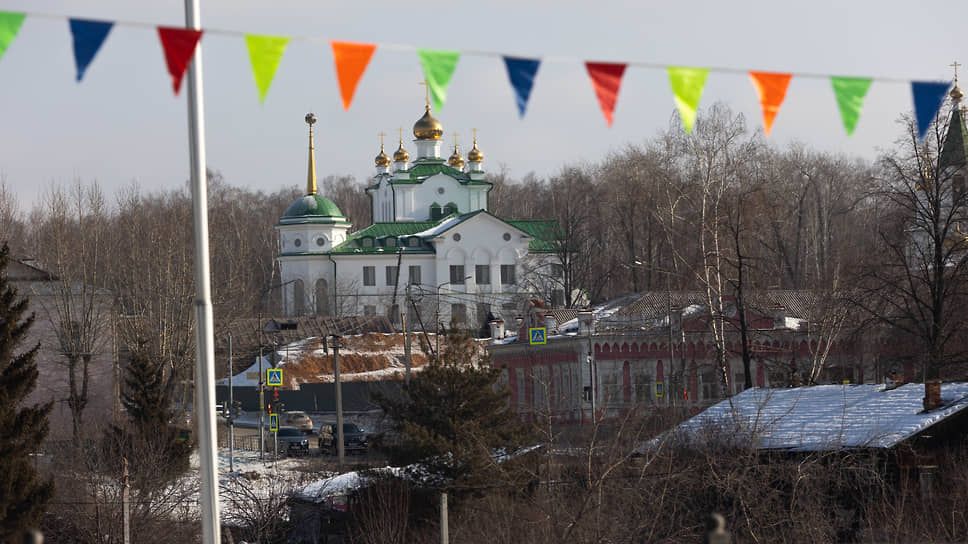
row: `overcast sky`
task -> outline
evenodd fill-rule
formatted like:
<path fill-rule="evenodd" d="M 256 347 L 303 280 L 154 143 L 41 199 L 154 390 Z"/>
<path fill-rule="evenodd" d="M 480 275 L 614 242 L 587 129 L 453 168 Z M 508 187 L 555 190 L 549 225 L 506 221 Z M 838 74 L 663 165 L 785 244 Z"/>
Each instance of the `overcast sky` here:
<path fill-rule="evenodd" d="M 507 166 L 512 176 L 553 174 L 565 163 L 599 160 L 610 152 L 643 141 L 668 125 L 674 106 L 665 70 L 630 67 L 626 72 L 611 129 L 605 124 L 582 60 L 645 62 L 676 65 L 926 80 L 951 80 L 953 60 L 968 63 L 968 2 L 854 1 L 662 1 L 539 2 L 494 0 L 473 2 L 273 0 L 202 0 L 202 28 L 315 39 L 290 42 L 264 104 L 259 103 L 243 38 L 211 34 L 202 39 L 208 167 L 221 172 L 230 183 L 267 191 L 305 182 L 307 111 L 317 113 L 317 173 L 350 174 L 360 180 L 372 174 L 381 131 L 388 133 L 388 151 L 395 149 L 396 127 L 404 127 L 407 148 L 413 153 L 410 130 L 423 108 L 422 70 L 414 50 L 379 48 L 360 83 L 351 110 L 342 111 L 328 39 L 462 50 L 443 111 L 438 113 L 449 143 L 458 131 L 465 156 L 475 127 L 488 171 Z M 97 180 L 109 194 L 134 181 L 144 189 L 180 187 L 188 177 L 187 120 L 184 94 L 174 97 L 156 32 L 147 27 L 117 25 L 80 83 L 76 83 L 70 33 L 65 19 L 29 17 L 0 62 L 0 173 L 28 209 L 51 183 Z M 828 80 L 794 77 L 769 139 L 779 146 L 797 140 L 826 151 L 840 151 L 872 159 L 898 136 L 897 117 L 912 108 L 908 84 L 874 81 L 853 138 L 846 137 Z M 0 10 L 168 25 L 184 25 L 183 1 L 0 0 Z M 711 72 L 701 104 L 721 101 L 745 115 L 750 127 L 761 127 L 759 105 L 748 75 Z M 472 50 L 543 58 L 525 118 L 520 121 L 501 58 L 469 55 Z"/>

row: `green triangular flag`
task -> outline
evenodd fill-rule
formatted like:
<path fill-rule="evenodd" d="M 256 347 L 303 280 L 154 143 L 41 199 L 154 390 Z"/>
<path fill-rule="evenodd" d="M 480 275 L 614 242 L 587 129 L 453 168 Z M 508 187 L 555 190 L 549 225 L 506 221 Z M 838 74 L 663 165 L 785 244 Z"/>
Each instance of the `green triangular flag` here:
<path fill-rule="evenodd" d="M 0 11 L 0 57 L 1 59 L 7 48 L 17 35 L 26 16 L 26 13 L 17 13 Z"/>
<path fill-rule="evenodd" d="M 858 121 L 864 98 L 872 82 L 872 78 L 831 77 L 831 81 L 842 118 L 844 126 L 848 135 L 852 135 Z"/>
<path fill-rule="evenodd" d="M 699 102 L 709 70 L 704 68 L 678 67 L 669 66 L 667 70 L 675 101 L 686 132 L 689 133 L 693 127 Z"/>
<path fill-rule="evenodd" d="M 426 82 L 430 89 L 433 101 L 434 108 L 438 113 L 446 100 L 446 90 L 457 63 L 460 53 L 456 51 L 418 49 L 417 50 L 425 74 Z"/>
<path fill-rule="evenodd" d="M 246 35 L 245 38 L 249 53 L 254 76 L 260 97 L 260 102 L 263 102 L 274 75 L 289 39 L 288 37 L 265 36 L 259 35 Z"/>

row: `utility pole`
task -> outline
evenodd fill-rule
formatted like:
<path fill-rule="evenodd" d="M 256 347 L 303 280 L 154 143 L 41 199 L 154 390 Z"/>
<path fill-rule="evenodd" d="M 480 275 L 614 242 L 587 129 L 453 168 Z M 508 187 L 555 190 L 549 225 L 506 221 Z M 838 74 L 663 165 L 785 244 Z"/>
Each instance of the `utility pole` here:
<path fill-rule="evenodd" d="M 232 337 L 230 333 L 228 337 L 228 349 L 229 353 L 228 360 L 228 368 L 229 398 L 227 420 L 229 435 L 229 451 L 230 473 L 234 472 L 234 427 L 235 409 L 233 393 L 233 372 L 232 349 Z M 223 412 L 225 411 L 223 407 Z"/>
<path fill-rule="evenodd" d="M 449 540 L 448 515 L 448 498 L 446 492 L 441 492 L 441 510 L 440 514 L 441 536 L 441 544 L 448 544 Z"/>
<path fill-rule="evenodd" d="M 259 440 L 260 460 L 264 462 L 265 444 L 264 427 L 265 423 L 264 418 L 265 405 L 264 400 L 264 392 L 263 369 L 262 364 L 263 358 L 262 333 L 260 330 L 260 348 L 258 364 L 259 365 L 258 376 L 259 402 Z"/>
<path fill-rule="evenodd" d="M 405 312 L 401 312 L 400 316 L 401 320 L 401 326 L 404 337 L 405 349 L 405 383 L 409 384 L 410 382 L 412 361 L 411 358 L 411 347 L 410 336 L 407 330 L 406 317 Z M 408 284 L 407 289 L 407 299 L 409 302 L 409 295 L 410 287 Z"/>
<path fill-rule="evenodd" d="M 123 544 L 130 544 L 130 506 L 129 502 L 130 488 L 128 480 L 127 458 L 122 458 L 123 469 L 122 476 L 122 506 L 123 540 Z"/>
<path fill-rule="evenodd" d="M 339 355 L 340 339 L 340 335 L 333 335 L 334 363 L 334 374 L 337 416 L 337 443 L 338 465 L 338 471 L 342 474 L 344 462 L 344 443 L 343 420 L 341 385 Z"/>

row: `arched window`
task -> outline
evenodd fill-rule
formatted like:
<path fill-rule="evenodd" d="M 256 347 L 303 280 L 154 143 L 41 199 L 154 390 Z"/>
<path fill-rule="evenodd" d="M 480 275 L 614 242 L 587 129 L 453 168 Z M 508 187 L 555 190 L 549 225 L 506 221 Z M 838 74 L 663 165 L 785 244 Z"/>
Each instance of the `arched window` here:
<path fill-rule="evenodd" d="M 315 314 L 318 316 L 327 316 L 331 315 L 330 302 L 329 304 L 328 282 L 324 279 L 317 279 L 315 287 L 315 298 L 316 308 Z"/>
<path fill-rule="evenodd" d="M 442 217 L 442 213 L 441 206 L 435 202 L 430 205 L 430 220 L 435 221 Z"/>
<path fill-rule="evenodd" d="M 304 283 L 301 279 L 296 279 L 293 284 L 293 316 L 301 316 L 305 314 L 305 305 L 306 299 Z"/>
<path fill-rule="evenodd" d="M 458 213 L 458 208 L 456 204 L 452 202 L 446 204 L 443 208 L 442 212 L 442 216 L 447 216 L 454 213 Z"/>

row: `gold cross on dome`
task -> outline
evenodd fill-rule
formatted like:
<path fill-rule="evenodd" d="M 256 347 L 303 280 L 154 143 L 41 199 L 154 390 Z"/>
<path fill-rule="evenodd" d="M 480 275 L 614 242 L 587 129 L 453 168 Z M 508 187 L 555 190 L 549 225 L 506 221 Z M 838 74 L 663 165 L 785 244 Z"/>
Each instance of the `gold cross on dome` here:
<path fill-rule="evenodd" d="M 421 85 L 425 87 L 425 96 L 426 106 L 429 107 L 430 105 L 430 92 L 429 85 L 426 81 L 419 82 L 418 85 Z"/>
<path fill-rule="evenodd" d="M 454 138 L 455 150 L 458 144 L 458 133 L 456 132 L 453 133 Z"/>
<path fill-rule="evenodd" d="M 960 66 L 963 64 L 956 62 L 958 61 L 954 61 L 953 63 L 948 66 L 953 66 L 954 70 L 954 79 L 956 85 L 957 83 L 958 77 L 957 70 L 958 66 Z"/>
<path fill-rule="evenodd" d="M 398 127 L 398 134 L 400 143 L 402 146 L 402 135 L 403 129 L 402 127 Z"/>
<path fill-rule="evenodd" d="M 473 138 L 475 145 L 477 140 L 477 135 L 478 129 L 476 128 L 474 128 L 472 129 L 473 133 Z"/>
<path fill-rule="evenodd" d="M 387 135 L 383 132 L 381 132 L 378 134 L 380 137 L 381 145 L 381 149 L 383 148 L 384 144 L 384 137 Z"/>

